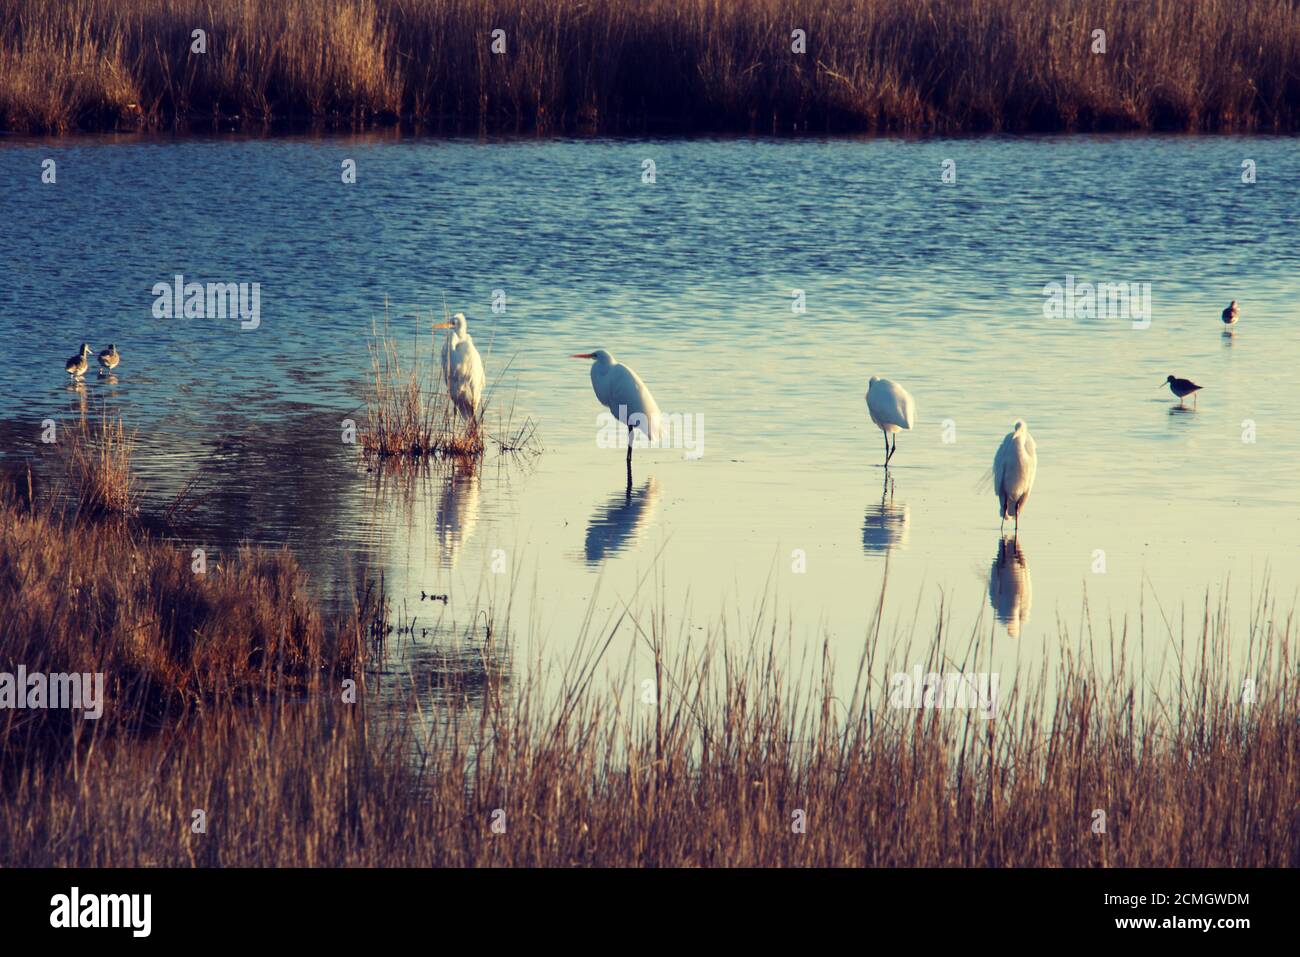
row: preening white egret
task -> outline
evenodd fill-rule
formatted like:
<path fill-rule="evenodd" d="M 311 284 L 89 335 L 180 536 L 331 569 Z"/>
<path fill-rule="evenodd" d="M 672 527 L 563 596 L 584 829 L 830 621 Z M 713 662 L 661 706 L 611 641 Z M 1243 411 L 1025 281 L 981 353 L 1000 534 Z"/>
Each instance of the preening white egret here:
<path fill-rule="evenodd" d="M 1172 375 L 1168 375 L 1166 381 L 1171 391 L 1180 401 L 1180 408 L 1184 407 L 1183 401 L 1187 395 L 1193 395 L 1195 408 L 1196 402 L 1196 394 L 1202 387 L 1187 379 L 1178 378 Z"/>
<path fill-rule="evenodd" d="M 598 349 L 590 353 L 576 354 L 570 357 L 593 360 L 590 373 L 592 385 L 597 398 L 628 430 L 628 446 L 627 459 L 630 481 L 634 431 L 639 428 L 652 442 L 659 438 L 661 427 L 661 412 L 650 391 L 634 370 L 620 363 L 606 350 Z"/>
<path fill-rule="evenodd" d="M 456 313 L 449 322 L 434 325 L 435 330 L 448 329 L 452 330 L 447 336 L 442 353 L 442 368 L 450 397 L 461 416 L 471 421 L 477 429 L 478 414 L 485 384 L 485 374 L 481 358 L 468 331 L 466 316 L 462 313 Z"/>
<path fill-rule="evenodd" d="M 891 380 L 874 376 L 870 378 L 866 401 L 871 420 L 884 434 L 886 456 L 884 465 L 887 467 L 896 449 L 896 433 L 901 430 L 911 430 L 915 422 L 916 411 L 914 398 L 903 388 Z M 889 436 L 894 433 L 894 444 L 891 449 Z"/>
<path fill-rule="evenodd" d="M 1018 534 L 1018 520 L 1032 490 L 1037 464 L 1035 443 L 1023 420 L 1016 420 L 1012 431 L 1005 436 L 995 455 L 992 473 L 994 490 L 998 496 L 1000 513 L 1003 526 L 1007 517 L 1014 517 L 1016 533 Z"/>

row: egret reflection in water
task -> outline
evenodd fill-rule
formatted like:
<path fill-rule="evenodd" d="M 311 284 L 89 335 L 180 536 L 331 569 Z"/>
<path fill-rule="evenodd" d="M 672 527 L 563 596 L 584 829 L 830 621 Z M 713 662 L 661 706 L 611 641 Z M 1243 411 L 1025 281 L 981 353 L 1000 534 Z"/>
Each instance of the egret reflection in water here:
<path fill-rule="evenodd" d="M 1003 537 L 999 540 L 998 550 L 990 571 L 989 582 L 989 599 L 997 620 L 1005 626 L 1010 637 L 1019 637 L 1023 626 L 1028 623 L 1032 601 L 1032 586 L 1026 553 L 1016 539 Z"/>
<path fill-rule="evenodd" d="M 595 565 L 635 543 L 643 531 L 651 522 L 660 493 L 659 482 L 651 476 L 638 488 L 634 489 L 630 486 L 594 511 L 587 527 L 585 543 L 585 559 L 588 564 Z"/>
<path fill-rule="evenodd" d="M 473 464 L 457 464 L 452 467 L 439 496 L 435 524 L 443 564 L 447 567 L 455 567 L 465 543 L 470 537 L 478 521 L 480 488 L 478 470 Z"/>
<path fill-rule="evenodd" d="M 863 547 L 867 553 L 884 554 L 894 548 L 906 546 L 910 513 L 908 505 L 894 503 L 894 480 L 886 474 L 880 503 L 867 505 L 863 527 Z"/>

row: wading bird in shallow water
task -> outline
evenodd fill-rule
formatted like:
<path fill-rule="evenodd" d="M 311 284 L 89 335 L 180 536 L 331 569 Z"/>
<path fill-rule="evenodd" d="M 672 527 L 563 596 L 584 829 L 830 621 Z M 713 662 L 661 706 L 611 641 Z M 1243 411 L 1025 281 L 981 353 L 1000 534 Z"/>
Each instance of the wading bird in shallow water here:
<path fill-rule="evenodd" d="M 1012 431 L 1005 436 L 995 455 L 993 467 L 993 479 L 994 491 L 998 495 L 1002 528 L 1007 518 L 1014 517 L 1016 535 L 1018 535 L 1018 520 L 1031 492 L 1036 472 L 1036 445 L 1023 420 L 1016 420 Z"/>
<path fill-rule="evenodd" d="M 91 354 L 92 350 L 86 343 L 82 343 L 79 353 L 69 358 L 65 363 L 65 372 L 74 379 L 80 378 L 86 371 L 88 367 L 87 356 Z"/>
<path fill-rule="evenodd" d="M 484 366 L 467 328 L 467 321 L 464 313 L 456 313 L 450 321 L 434 325 L 435 330 L 452 329 L 446 339 L 442 353 L 442 367 L 450 398 L 461 416 L 469 420 L 475 429 L 478 425 L 478 414 L 485 383 Z"/>
<path fill-rule="evenodd" d="M 884 463 L 887 467 L 896 449 L 896 433 L 901 430 L 912 430 L 915 420 L 915 403 L 913 397 L 902 387 L 890 380 L 874 376 L 870 378 L 866 401 L 871 420 L 883 432 L 886 455 Z M 894 433 L 894 443 L 892 449 L 889 438 Z"/>
<path fill-rule="evenodd" d="M 100 366 L 100 374 L 102 375 L 106 371 L 111 371 L 116 368 L 120 361 L 120 355 L 116 349 L 115 344 L 110 343 L 109 348 L 98 353 L 97 359 Z"/>
<path fill-rule="evenodd" d="M 652 442 L 658 439 L 661 427 L 661 414 L 653 395 L 633 369 L 620 363 L 606 350 L 598 349 L 590 353 L 574 354 L 571 358 L 594 360 L 590 372 L 592 386 L 598 400 L 610 410 L 611 414 L 628 428 L 627 468 L 629 489 L 631 485 L 631 467 L 634 431 L 639 428 Z"/>
<path fill-rule="evenodd" d="M 1227 326 L 1232 326 L 1238 321 L 1239 315 L 1239 309 L 1237 305 L 1237 301 L 1234 299 L 1227 308 L 1224 309 L 1221 315 L 1223 323 Z"/>
<path fill-rule="evenodd" d="M 1194 399 L 1194 408 L 1196 403 L 1196 394 L 1202 387 L 1187 379 L 1178 378 L 1170 374 L 1165 381 L 1174 395 L 1180 399 L 1179 407 L 1184 408 L 1183 401 L 1187 395 L 1192 395 Z"/>

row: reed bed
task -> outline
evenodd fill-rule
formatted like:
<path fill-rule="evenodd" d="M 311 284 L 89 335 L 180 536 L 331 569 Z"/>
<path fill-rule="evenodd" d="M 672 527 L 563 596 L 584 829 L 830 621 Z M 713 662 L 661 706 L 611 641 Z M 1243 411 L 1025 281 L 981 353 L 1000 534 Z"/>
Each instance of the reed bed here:
<path fill-rule="evenodd" d="M 0 708 L 0 764 L 33 759 L 51 748 L 61 754 L 80 736 L 156 728 L 193 708 L 305 687 L 320 676 L 346 674 L 358 669 L 368 639 L 369 619 L 364 611 L 327 620 L 309 596 L 306 577 L 289 551 L 247 548 L 226 556 L 155 539 L 128 521 L 104 522 L 55 508 L 38 496 L 37 502 L 5 500 L 0 508 L 0 671 L 12 675 L 20 665 L 30 674 L 103 674 L 108 705 L 101 719 L 84 721 L 77 710 Z"/>
<path fill-rule="evenodd" d="M 1293 131 L 1300 127 L 1300 7 L 1291 0 L 783 0 L 365 0 L 346 4 L 314 0 L 13 0 L 0 9 L 0 122 L 8 130 L 36 132 L 309 122 L 348 129 L 396 122 L 434 131 L 643 132 L 649 130 L 787 132 L 917 131 L 1192 130 Z M 195 28 L 207 30 L 207 52 L 190 52 Z M 504 30 L 505 52 L 492 53 L 493 30 Z M 795 29 L 806 31 L 806 52 L 793 52 Z M 1106 33 L 1106 53 L 1094 52 L 1094 29 Z"/>
<path fill-rule="evenodd" d="M 742 635 L 715 628 L 704 637 L 658 608 L 634 608 L 604 624 L 583 623 L 576 650 L 556 672 L 509 673 L 493 665 L 512 638 L 506 623 L 458 659 L 482 655 L 483 668 L 459 667 L 463 687 L 441 689 L 435 721 L 421 722 L 415 699 L 404 720 L 379 711 L 363 671 L 363 694 L 349 704 L 334 677 L 318 676 L 304 694 L 257 696 L 245 706 L 188 710 L 154 734 L 71 751 L 74 758 L 10 747 L 18 762 L 0 784 L 0 845 L 10 866 L 853 866 L 1274 867 L 1300 864 L 1300 727 L 1291 618 L 1264 601 L 1251 637 L 1247 672 L 1258 690 L 1245 701 L 1238 675 L 1230 675 L 1228 616 L 1211 612 L 1174 639 L 1180 678 L 1163 698 L 1133 656 L 1132 639 L 1067 638 L 1057 671 L 1004 676 L 1004 699 L 990 720 L 970 711 L 890 708 L 883 685 L 892 667 L 978 667 L 981 650 L 938 625 L 932 634 L 900 635 L 876 622 L 867 626 L 854 694 L 838 694 L 828 647 L 806 664 L 790 664 L 787 632 L 763 615 Z M 51 663 L 53 642 L 65 667 L 122 668 L 121 649 L 134 606 L 82 600 L 79 625 L 99 628 L 100 641 L 70 644 L 61 628 L 25 625 L 18 656 Z M 247 649 L 241 630 L 230 626 L 206 636 L 211 645 Z M 4 612 L 38 580 L 7 577 Z M 15 720 L 0 722 L 0 748 L 14 744 Z M 206 811 L 207 833 L 191 832 L 194 809 Z M 61 585 L 69 572 L 55 565 L 46 576 Z"/>

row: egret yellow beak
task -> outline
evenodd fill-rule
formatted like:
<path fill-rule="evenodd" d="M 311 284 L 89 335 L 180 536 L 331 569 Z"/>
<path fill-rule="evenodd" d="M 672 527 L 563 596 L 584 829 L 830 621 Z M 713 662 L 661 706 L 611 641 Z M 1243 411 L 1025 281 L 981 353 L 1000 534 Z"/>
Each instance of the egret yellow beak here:
<path fill-rule="evenodd" d="M 594 353 L 588 353 L 584 354 L 574 354 L 570 356 L 571 358 L 590 359 L 594 359 L 595 357 Z"/>
<path fill-rule="evenodd" d="M 446 322 L 441 324 L 437 324 L 433 326 L 433 330 L 448 329 L 453 327 L 451 322 Z"/>

